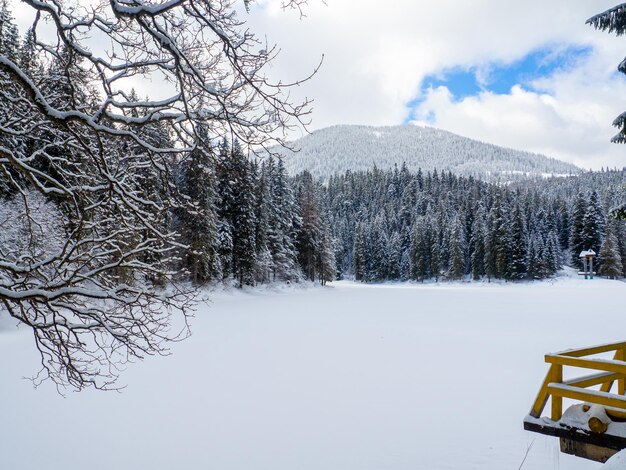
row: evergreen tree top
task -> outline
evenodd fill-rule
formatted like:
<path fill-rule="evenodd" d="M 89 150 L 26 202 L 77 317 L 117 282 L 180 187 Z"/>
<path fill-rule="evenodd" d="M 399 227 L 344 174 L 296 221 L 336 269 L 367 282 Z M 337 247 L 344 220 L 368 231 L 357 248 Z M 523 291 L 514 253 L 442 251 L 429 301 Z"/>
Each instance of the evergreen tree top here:
<path fill-rule="evenodd" d="M 622 3 L 604 12 L 589 18 L 586 23 L 593 26 L 594 28 L 621 36 L 626 32 L 626 3 Z M 622 144 L 626 143 L 626 111 L 617 117 L 613 122 L 613 126 L 620 130 L 611 140 L 614 143 L 618 143 Z M 626 58 L 618 66 L 619 71 L 626 74 Z"/>
<path fill-rule="evenodd" d="M 596 15 L 590 18 L 586 22 L 586 24 L 592 25 L 594 28 L 611 33 L 614 33 L 619 36 L 626 33 L 626 3 L 622 3 L 602 13 Z"/>

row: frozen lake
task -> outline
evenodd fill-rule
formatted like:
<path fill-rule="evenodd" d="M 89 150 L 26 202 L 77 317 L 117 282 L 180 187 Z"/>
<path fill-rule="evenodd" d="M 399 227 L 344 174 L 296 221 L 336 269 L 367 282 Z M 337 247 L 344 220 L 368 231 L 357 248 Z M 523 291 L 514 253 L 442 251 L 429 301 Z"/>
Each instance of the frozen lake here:
<path fill-rule="evenodd" d="M 120 379 L 129 386 L 121 393 L 90 391 L 59 396 L 50 382 L 35 390 L 23 377 L 37 372 L 37 358 L 27 332 L 16 331 L 4 320 L 0 332 L 0 468 L 13 470 L 56 469 L 125 470 L 157 469 L 276 470 L 358 470 L 518 469 L 529 445 L 534 443 L 523 469 L 599 469 L 601 465 L 559 454 L 557 439 L 523 432 L 522 420 L 529 409 L 547 370 L 543 353 L 626 339 L 626 282 L 563 278 L 556 281 L 528 284 L 362 285 L 340 281 L 327 288 L 214 295 L 213 304 L 201 308 L 193 322 L 193 337 L 173 346 L 173 356 L 154 358 L 130 367 Z"/>

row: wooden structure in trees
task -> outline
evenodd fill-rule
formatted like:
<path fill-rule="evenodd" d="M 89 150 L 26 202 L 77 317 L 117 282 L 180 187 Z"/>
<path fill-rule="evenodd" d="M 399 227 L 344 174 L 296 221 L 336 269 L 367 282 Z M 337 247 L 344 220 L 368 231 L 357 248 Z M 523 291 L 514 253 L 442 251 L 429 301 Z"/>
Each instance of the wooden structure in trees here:
<path fill-rule="evenodd" d="M 569 350 L 545 356 L 545 362 L 551 365 L 529 414 L 524 420 L 524 429 L 543 434 L 559 437 L 562 452 L 597 461 L 604 462 L 618 451 L 626 448 L 626 398 L 625 393 L 626 371 L 626 341 L 585 348 Z M 564 380 L 564 367 L 590 370 L 591 374 Z M 573 405 L 563 412 L 563 399 L 574 400 Z M 550 399 L 550 418 L 541 416 L 547 404 Z"/>
<path fill-rule="evenodd" d="M 580 253 L 579 257 L 583 264 L 583 270 L 578 273 L 580 275 L 584 275 L 585 279 L 593 279 L 594 274 L 593 267 L 593 262 L 597 254 L 591 249 L 588 250 L 585 250 Z"/>

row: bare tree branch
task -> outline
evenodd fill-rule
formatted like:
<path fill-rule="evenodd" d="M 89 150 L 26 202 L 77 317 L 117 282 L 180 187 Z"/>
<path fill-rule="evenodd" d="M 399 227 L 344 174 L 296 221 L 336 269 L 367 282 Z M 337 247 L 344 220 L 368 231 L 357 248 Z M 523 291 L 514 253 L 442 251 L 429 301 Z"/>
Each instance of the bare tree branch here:
<path fill-rule="evenodd" d="M 272 83 L 263 72 L 278 52 L 250 34 L 231 0 L 101 0 L 85 5 L 81 1 L 22 0 L 22 5 L 36 11 L 29 42 L 21 47 L 22 55 L 29 48 L 32 61 L 17 56 L 0 44 L 0 180 L 6 191 L 0 191 L 0 220 L 19 215 L 16 222 L 3 223 L 0 232 L 0 308 L 32 330 L 44 373 L 61 386 L 114 388 L 120 364 L 147 355 L 167 353 L 166 343 L 187 335 L 186 321 L 179 322 L 179 330 L 172 330 L 170 315 L 180 311 L 184 321 L 194 304 L 194 292 L 175 283 L 178 252 L 184 248 L 170 224 L 174 213 L 194 206 L 178 193 L 173 170 L 198 143 L 198 126 L 205 128 L 203 138 L 211 142 L 225 135 L 235 136 L 251 149 L 264 149 L 283 143 L 288 131 L 295 126 L 306 126 L 311 103 L 291 103 L 287 90 L 301 83 Z M 131 87 L 131 79 L 159 83 L 162 96 L 154 100 L 139 98 Z M 47 24 L 54 25 L 55 35 L 50 40 L 42 31 Z M 290 0 L 284 6 L 301 9 L 303 0 Z"/>

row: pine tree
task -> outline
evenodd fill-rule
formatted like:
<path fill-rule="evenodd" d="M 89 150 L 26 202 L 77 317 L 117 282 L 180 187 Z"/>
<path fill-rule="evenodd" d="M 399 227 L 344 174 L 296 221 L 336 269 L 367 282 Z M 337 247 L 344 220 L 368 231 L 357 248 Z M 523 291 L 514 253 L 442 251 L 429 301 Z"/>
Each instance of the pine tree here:
<path fill-rule="evenodd" d="M 19 45 L 16 39 L 16 28 L 11 13 L 8 8 L 8 2 L 4 0 L 0 2 L 0 55 L 5 55 L 10 59 L 14 61 L 19 53 Z M 0 165 L 0 198 L 12 196 L 17 190 L 16 186 L 23 186 L 24 180 L 16 170 L 10 165 Z M 0 146 L 4 146 L 8 148 L 13 148 L 18 147 L 23 144 L 22 140 L 16 136 L 12 136 L 4 132 L 0 137 Z M 13 118 L 10 114 L 9 107 L 0 100 L 0 122 L 5 122 L 9 121 Z M 6 80 L 0 80 L 0 86 L 5 87 L 9 86 L 14 82 L 6 76 Z M 2 73 L 0 73 L 0 79 L 4 78 Z"/>
<path fill-rule="evenodd" d="M 323 246 L 322 240 L 323 236 L 323 224 L 320 212 L 319 202 L 314 182 L 310 173 L 306 172 L 301 175 L 300 179 L 299 194 L 298 199 L 302 221 L 297 240 L 298 257 L 300 265 L 305 276 L 310 280 L 315 281 L 318 276 L 318 259 Z M 364 274 L 367 279 L 367 267 L 364 266 Z"/>
<path fill-rule="evenodd" d="M 7 0 L 3 0 L 0 4 L 0 55 L 3 55 L 16 64 L 19 60 L 20 44 L 18 30 L 8 6 Z"/>
<path fill-rule="evenodd" d="M 254 285 L 255 279 L 254 272 L 256 265 L 256 228 L 257 224 L 255 210 L 256 205 L 254 187 L 255 174 L 253 165 L 245 156 L 238 141 L 234 141 L 232 155 L 234 170 L 234 184 L 233 191 L 235 195 L 234 213 L 232 221 L 233 243 L 233 270 L 240 287 L 244 285 Z"/>
<path fill-rule="evenodd" d="M 289 281 L 301 278 L 297 260 L 297 254 L 295 244 L 296 231 L 294 227 L 294 218 L 298 218 L 292 189 L 289 183 L 284 165 L 280 159 L 275 163 L 274 159 L 270 158 L 266 167 L 269 180 L 270 198 L 267 209 L 269 215 L 268 228 L 268 244 L 273 260 L 273 280 Z"/>
<path fill-rule="evenodd" d="M 34 37 L 32 29 L 28 29 L 24 37 L 20 51 L 18 60 L 20 68 L 33 80 L 37 82 L 42 79 L 43 71 L 42 65 L 38 59 L 34 41 Z"/>
<path fill-rule="evenodd" d="M 539 255 L 538 245 L 535 237 L 534 236 L 530 238 L 528 249 L 527 269 L 527 277 L 530 279 L 536 279 L 540 278 L 541 270 Z"/>
<path fill-rule="evenodd" d="M 402 249 L 400 235 L 395 230 L 388 238 L 386 250 L 386 257 L 387 265 L 386 267 L 387 279 L 394 280 L 401 278 L 401 265 Z"/>
<path fill-rule="evenodd" d="M 525 225 L 519 205 L 516 205 L 514 210 L 511 227 L 508 255 L 507 278 L 517 280 L 524 278 L 526 276 L 527 262 L 527 238 Z"/>
<path fill-rule="evenodd" d="M 488 236 L 489 240 L 486 244 L 486 255 L 485 264 L 488 277 L 502 278 L 506 276 L 509 259 L 510 236 L 509 229 L 503 208 L 501 196 L 497 195 L 489 214 L 489 229 Z"/>
<path fill-rule="evenodd" d="M 273 279 L 275 271 L 272 254 L 269 245 L 269 235 L 271 230 L 270 225 L 272 221 L 271 210 L 272 199 L 270 191 L 269 175 L 265 162 L 261 167 L 260 173 L 255 185 L 255 200 L 256 204 L 255 213 L 255 281 L 258 283 L 267 283 Z M 255 167 L 257 173 L 259 168 Z"/>
<path fill-rule="evenodd" d="M 495 259 L 496 261 L 495 253 L 494 244 L 494 239 L 491 235 L 489 230 L 485 233 L 484 242 L 484 259 L 483 263 L 486 277 L 487 276 L 488 281 L 497 276 L 496 268 Z M 488 225 L 491 227 L 491 224 Z"/>
<path fill-rule="evenodd" d="M 365 281 L 365 258 L 366 258 L 363 228 L 362 224 L 358 223 L 355 230 L 354 245 L 354 270 L 355 280 L 360 281 Z"/>
<path fill-rule="evenodd" d="M 335 280 L 336 270 L 336 265 L 334 241 L 331 235 L 330 230 L 327 224 L 324 224 L 322 234 L 321 245 L 321 249 L 318 256 L 318 277 L 321 284 L 324 285 L 328 282 Z"/>
<path fill-rule="evenodd" d="M 419 218 L 415 224 L 411 239 L 410 252 L 410 277 L 414 280 L 422 281 L 426 278 L 427 268 L 427 257 L 425 251 L 425 246 L 430 246 L 426 240 L 426 231 L 423 218 Z"/>
<path fill-rule="evenodd" d="M 560 268 L 559 242 L 556 233 L 552 230 L 548 235 L 545 248 L 545 257 L 546 271 L 548 274 L 548 276 L 554 275 Z"/>
<path fill-rule="evenodd" d="M 611 33 L 616 33 L 617 37 L 623 35 L 626 31 L 626 4 L 620 4 L 604 12 L 589 18 L 585 23 L 591 25 L 596 29 Z M 613 122 L 613 126 L 619 129 L 619 132 L 612 138 L 612 142 L 617 143 L 626 143 L 626 111 L 617 117 Z M 626 73 L 626 61 L 622 61 L 618 66 L 618 70 L 623 73 Z"/>
<path fill-rule="evenodd" d="M 479 280 L 485 273 L 485 223 L 484 206 L 480 205 L 473 224 L 472 233 L 472 243 L 473 249 L 471 253 L 471 264 L 472 280 Z"/>
<path fill-rule="evenodd" d="M 604 228 L 604 222 L 602 206 L 601 206 L 597 192 L 593 191 L 590 196 L 588 205 L 583 218 L 583 228 L 581 236 L 581 241 L 583 248 L 588 250 L 590 249 L 597 253 L 599 252 L 602 240 L 602 235 Z"/>
<path fill-rule="evenodd" d="M 221 222 L 218 226 L 218 238 L 220 242 L 219 254 L 224 276 L 232 275 L 240 288 L 244 285 L 253 285 L 255 281 L 256 253 L 256 228 L 257 230 L 255 187 L 255 169 L 251 162 L 245 156 L 239 142 L 235 141 L 231 149 L 225 138 L 219 146 L 218 163 L 217 167 L 218 187 L 220 198 L 217 207 L 217 212 Z"/>
<path fill-rule="evenodd" d="M 465 264 L 465 256 L 466 244 L 464 228 L 458 214 L 453 223 L 450 238 L 450 267 L 448 273 L 448 278 L 453 279 L 461 279 L 465 274 L 466 269 Z"/>
<path fill-rule="evenodd" d="M 583 238 L 583 231 L 585 226 L 584 219 L 587 209 L 588 204 L 586 199 L 582 193 L 579 193 L 575 202 L 572 213 L 570 218 L 571 224 L 570 240 L 569 244 L 571 252 L 571 259 L 572 265 L 577 266 L 579 263 L 579 255 L 582 251 L 588 249 L 585 246 L 585 242 Z"/>
<path fill-rule="evenodd" d="M 536 273 L 535 278 L 541 279 L 549 277 L 551 273 L 550 272 L 548 264 L 549 255 L 548 255 L 544 241 L 541 237 L 536 237 L 536 267 L 535 271 Z"/>
<path fill-rule="evenodd" d="M 617 241 L 616 233 L 615 222 L 611 222 L 606 225 L 603 242 L 599 254 L 599 259 L 601 263 L 598 273 L 611 279 L 615 279 L 622 276 L 623 268 L 623 261 L 620 253 L 618 239 Z"/>
<path fill-rule="evenodd" d="M 570 225 L 569 214 L 566 208 L 564 203 L 561 201 L 557 210 L 560 215 L 560 221 L 558 231 L 558 236 L 560 248 L 562 250 L 566 250 L 569 245 Z"/>
<path fill-rule="evenodd" d="M 180 214 L 181 234 L 188 247 L 185 251 L 185 264 L 193 283 L 198 284 L 203 284 L 215 279 L 221 279 L 221 271 L 218 258 L 218 243 L 215 184 L 214 171 L 212 163 L 213 157 L 207 132 L 203 125 L 197 128 L 198 138 L 196 149 L 191 152 L 187 160 L 183 164 L 183 192 L 194 204 L 194 211 L 186 211 Z"/>
<path fill-rule="evenodd" d="M 388 239 L 385 230 L 385 223 L 382 215 L 378 215 L 375 219 L 369 230 L 370 236 L 370 240 L 369 245 L 370 249 L 368 253 L 369 263 L 369 272 L 368 279 L 374 281 L 381 281 L 387 279 L 387 270 L 388 262 L 387 255 Z"/>
<path fill-rule="evenodd" d="M 622 262 L 623 267 L 622 274 L 623 277 L 626 277 L 626 226 L 622 219 L 616 219 L 614 226 L 616 238 L 618 243 L 618 249 Z"/>
<path fill-rule="evenodd" d="M 432 229 L 431 232 L 429 252 L 430 266 L 430 277 L 434 277 L 437 282 L 441 275 L 442 270 L 441 255 L 441 245 L 439 239 L 439 235 L 436 229 Z"/>
<path fill-rule="evenodd" d="M 217 227 L 217 243 L 218 249 L 217 253 L 219 258 L 219 269 L 221 273 L 221 279 L 224 281 L 228 280 L 234 274 L 233 269 L 233 240 L 232 227 L 226 220 L 218 220 Z"/>

